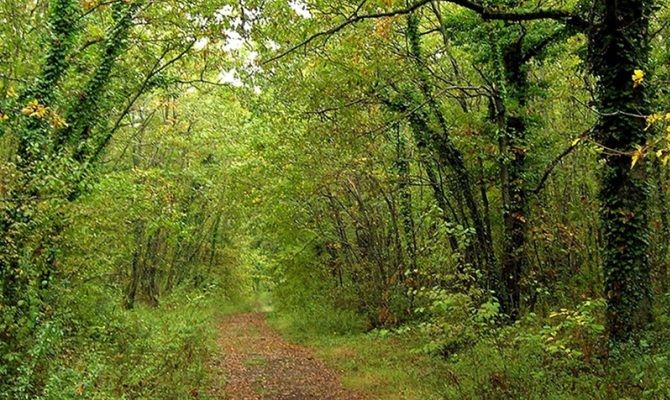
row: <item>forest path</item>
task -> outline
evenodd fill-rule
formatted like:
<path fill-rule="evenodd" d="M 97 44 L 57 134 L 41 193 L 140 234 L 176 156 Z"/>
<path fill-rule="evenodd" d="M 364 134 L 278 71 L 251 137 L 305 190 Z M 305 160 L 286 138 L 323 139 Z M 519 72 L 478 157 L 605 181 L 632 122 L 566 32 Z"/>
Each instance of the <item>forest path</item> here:
<path fill-rule="evenodd" d="M 211 394 L 214 399 L 238 400 L 363 400 L 361 396 L 343 388 L 337 372 L 329 368 L 316 358 L 312 350 L 303 346 L 289 343 L 267 324 L 264 313 L 243 313 L 225 316 L 219 324 L 218 353 L 213 362 L 213 367 L 218 375 L 219 387 L 215 387 Z"/>

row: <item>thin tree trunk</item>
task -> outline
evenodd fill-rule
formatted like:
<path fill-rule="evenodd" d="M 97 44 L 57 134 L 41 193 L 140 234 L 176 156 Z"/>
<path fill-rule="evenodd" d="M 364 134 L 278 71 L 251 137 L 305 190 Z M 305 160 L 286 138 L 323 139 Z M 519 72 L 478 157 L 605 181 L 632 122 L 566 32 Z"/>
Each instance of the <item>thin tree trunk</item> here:
<path fill-rule="evenodd" d="M 131 271 L 125 297 L 125 309 L 133 309 L 135 305 L 138 290 L 142 274 L 143 243 L 144 231 L 143 223 L 138 222 L 135 226 L 134 232 L 136 245 L 132 255 L 131 266 Z"/>
<path fill-rule="evenodd" d="M 497 264 L 492 241 L 487 232 L 486 225 L 479 208 L 469 171 L 466 167 L 463 155 L 454 145 L 449 135 L 449 129 L 445 119 L 438 106 L 432 92 L 422 54 L 421 43 L 418 30 L 419 20 L 415 15 L 410 15 L 408 22 L 408 37 L 410 44 L 410 51 L 415 60 L 419 74 L 421 90 L 431 112 L 442 132 L 437 132 L 426 123 L 429 143 L 435 152 L 440 164 L 448 168 L 454 176 L 454 191 L 462 195 L 475 231 L 478 252 L 481 258 L 487 285 L 490 289 L 498 290 L 499 286 L 496 274 Z M 409 118 L 415 120 L 423 118 L 418 111 L 413 113 Z"/>

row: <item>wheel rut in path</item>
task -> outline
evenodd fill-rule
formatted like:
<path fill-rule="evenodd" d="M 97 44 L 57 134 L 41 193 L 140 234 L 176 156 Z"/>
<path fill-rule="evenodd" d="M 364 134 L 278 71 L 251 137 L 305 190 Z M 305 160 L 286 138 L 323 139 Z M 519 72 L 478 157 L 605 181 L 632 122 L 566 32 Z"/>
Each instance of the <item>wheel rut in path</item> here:
<path fill-rule="evenodd" d="M 289 343 L 267 324 L 264 313 L 245 313 L 227 316 L 219 323 L 218 354 L 213 360 L 213 368 L 219 376 L 218 387 L 213 388 L 211 395 L 214 399 L 240 400 L 365 400 L 362 396 L 342 387 L 340 383 L 339 374 L 316 358 L 312 350 L 303 346 Z"/>

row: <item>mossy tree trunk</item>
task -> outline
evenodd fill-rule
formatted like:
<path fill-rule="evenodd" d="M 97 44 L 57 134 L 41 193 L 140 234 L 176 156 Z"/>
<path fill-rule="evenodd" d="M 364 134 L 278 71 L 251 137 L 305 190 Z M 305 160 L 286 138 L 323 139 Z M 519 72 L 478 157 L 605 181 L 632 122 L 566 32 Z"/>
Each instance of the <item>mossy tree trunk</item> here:
<path fill-rule="evenodd" d="M 502 110 L 498 110 L 502 118 L 502 126 L 499 141 L 502 154 L 504 158 L 501 164 L 501 180 L 503 207 L 503 225 L 504 233 L 501 263 L 503 288 L 501 303 L 504 311 L 513 321 L 518 318 L 521 301 L 521 277 L 526 265 L 525 249 L 527 218 L 527 195 L 525 186 L 526 136 L 526 123 L 524 113 L 527 104 L 528 80 L 522 47 L 523 35 L 505 47 L 503 56 L 504 72 L 504 79 L 507 101 L 512 107 L 502 106 Z"/>
<path fill-rule="evenodd" d="M 591 61 L 593 72 L 598 81 L 598 102 L 599 120 L 596 127 L 597 139 L 603 147 L 604 166 L 600 191 L 601 209 L 601 221 L 605 244 L 603 266 L 605 278 L 605 293 L 607 301 L 607 321 L 610 338 L 615 343 L 631 339 L 648 324 L 651 318 L 651 300 L 650 263 L 648 257 L 648 208 L 650 191 L 645 163 L 639 163 L 632 169 L 631 156 L 637 146 L 643 146 L 647 139 L 644 116 L 649 114 L 649 103 L 646 85 L 635 85 L 631 77 L 636 69 L 645 70 L 649 55 L 649 18 L 652 11 L 652 0 L 601 0 L 596 3 L 597 18 L 590 33 Z"/>

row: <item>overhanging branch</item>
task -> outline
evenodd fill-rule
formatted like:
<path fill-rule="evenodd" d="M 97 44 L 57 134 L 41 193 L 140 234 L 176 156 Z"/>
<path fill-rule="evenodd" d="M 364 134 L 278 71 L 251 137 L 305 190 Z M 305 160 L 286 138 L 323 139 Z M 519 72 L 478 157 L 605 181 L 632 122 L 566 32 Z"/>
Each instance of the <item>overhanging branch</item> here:
<path fill-rule="evenodd" d="M 543 9 L 511 11 L 493 10 L 475 2 L 467 0 L 442 0 L 443 2 L 454 4 L 475 12 L 484 20 L 500 20 L 514 22 L 518 22 L 547 19 L 554 20 L 581 25 L 580 18 L 576 15 L 569 11 L 553 9 Z M 327 37 L 335 34 L 349 26 L 367 20 L 385 18 L 407 15 L 436 0 L 420 0 L 404 8 L 372 14 L 366 14 L 360 15 L 356 12 L 349 18 L 337 25 L 327 30 L 315 33 L 303 41 L 272 57 L 262 62 L 263 65 L 270 63 L 282 58 L 291 53 L 308 45 L 315 40 L 323 37 Z"/>

